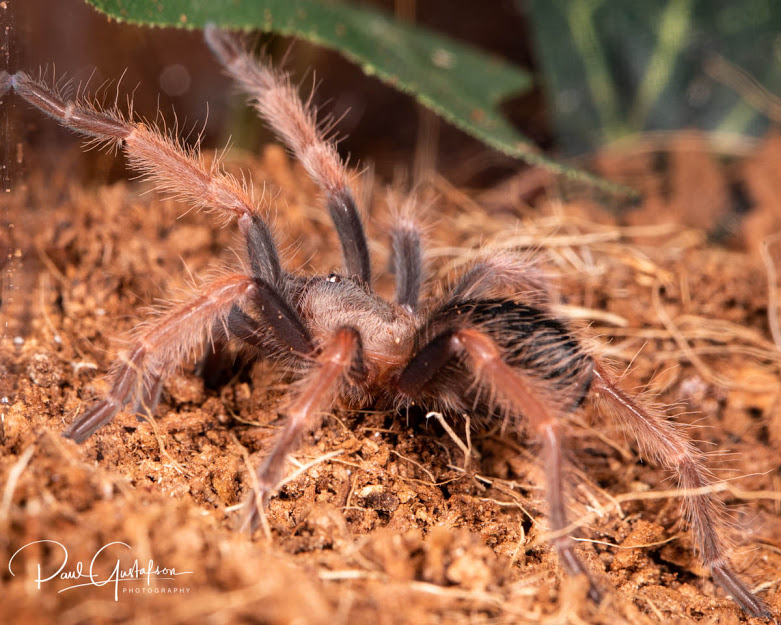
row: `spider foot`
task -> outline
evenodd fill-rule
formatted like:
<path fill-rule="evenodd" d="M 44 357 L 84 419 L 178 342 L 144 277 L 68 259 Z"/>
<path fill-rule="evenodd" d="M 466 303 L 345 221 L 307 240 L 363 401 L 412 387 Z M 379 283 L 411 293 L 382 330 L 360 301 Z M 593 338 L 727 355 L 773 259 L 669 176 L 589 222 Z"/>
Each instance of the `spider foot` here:
<path fill-rule="evenodd" d="M 243 505 L 239 516 L 236 525 L 237 530 L 251 534 L 260 527 L 266 527 L 265 510 L 273 490 L 271 485 L 267 483 L 258 483 L 252 490 Z"/>
<path fill-rule="evenodd" d="M 77 443 L 82 443 L 88 439 L 94 432 L 107 423 L 116 415 L 120 408 L 119 404 L 109 398 L 105 400 L 98 402 L 91 407 L 84 413 L 75 419 L 71 425 L 63 432 L 63 436 L 73 440 Z"/>
<path fill-rule="evenodd" d="M 735 602 L 739 604 L 744 611 L 751 616 L 772 620 L 774 617 L 769 607 L 765 602 L 750 591 L 737 575 L 729 566 L 722 564 L 718 564 L 711 567 L 711 573 L 714 580 L 726 591 L 730 594 Z"/>
<path fill-rule="evenodd" d="M 588 595 L 591 600 L 598 604 L 604 599 L 606 593 L 604 585 L 600 581 L 583 563 L 575 553 L 571 540 L 567 536 L 558 540 L 554 540 L 554 545 L 558 552 L 560 560 L 565 568 L 571 575 L 585 577 L 589 586 Z"/>

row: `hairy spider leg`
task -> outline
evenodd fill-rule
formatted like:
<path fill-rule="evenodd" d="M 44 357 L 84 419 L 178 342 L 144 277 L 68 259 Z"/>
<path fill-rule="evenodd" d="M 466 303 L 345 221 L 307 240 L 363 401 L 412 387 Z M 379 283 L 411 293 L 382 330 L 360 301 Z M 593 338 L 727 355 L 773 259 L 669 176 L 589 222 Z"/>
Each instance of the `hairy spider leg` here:
<path fill-rule="evenodd" d="M 552 299 L 552 287 L 535 256 L 520 257 L 506 252 L 497 252 L 487 258 L 477 261 L 462 275 L 449 292 L 448 301 L 453 302 L 468 300 L 480 300 L 498 297 L 522 297 L 524 302 L 539 307 L 547 308 Z"/>
<path fill-rule="evenodd" d="M 261 324 L 235 304 L 227 317 L 216 322 L 213 327 L 203 355 L 196 368 L 197 374 L 201 376 L 208 388 L 217 389 L 226 384 L 243 367 L 236 368 L 236 351 L 227 347 L 232 338 L 237 340 L 243 348 L 258 358 L 267 357 L 295 361 L 304 357 L 314 350 L 309 333 L 303 325 L 295 312 L 282 300 L 283 306 L 277 308 L 275 314 L 273 306 L 263 308 L 269 313 L 264 319 L 265 324 Z M 273 329 L 278 325 L 283 326 L 274 333 Z"/>
<path fill-rule="evenodd" d="M 66 101 L 57 91 L 19 71 L 11 79 L 16 92 L 31 104 L 69 128 L 93 138 L 98 142 L 123 147 L 131 166 L 147 175 L 164 191 L 168 191 L 198 208 L 203 208 L 238 218 L 239 227 L 244 237 L 253 281 L 254 300 L 261 315 L 276 338 L 289 352 L 301 355 L 309 354 L 313 348 L 311 339 L 303 324 L 283 294 L 286 279 L 272 235 L 248 187 L 223 171 L 218 161 L 208 166 L 203 162 L 197 149 L 186 148 L 175 139 L 147 125 L 126 120 L 117 109 L 101 110 L 83 100 Z M 115 406 L 108 400 L 90 411 L 92 425 L 83 431 L 68 430 L 81 441 L 87 438 L 97 427 L 111 419 L 123 405 Z M 149 413 L 157 403 L 161 379 L 150 373 L 153 377 L 147 380 L 138 407 Z M 139 363 L 134 360 L 144 356 L 131 354 L 126 367 L 119 367 L 127 376 Z M 123 395 L 129 391 L 121 385 L 117 392 Z M 215 321 L 224 322 L 226 310 Z M 200 334 L 209 324 L 195 330 Z"/>
<path fill-rule="evenodd" d="M 238 217 L 239 227 L 246 241 L 252 275 L 279 289 L 283 274 L 277 250 L 272 236 L 249 187 L 224 171 L 218 159 L 208 165 L 203 161 L 197 147 L 189 148 L 181 144 L 176 138 L 162 133 L 154 127 L 127 119 L 115 108 L 102 110 L 82 99 L 67 101 L 56 90 L 41 82 L 19 71 L 12 79 L 15 91 L 30 104 L 59 121 L 64 126 L 93 138 L 97 142 L 124 148 L 130 166 L 146 175 L 155 183 L 157 188 L 189 203 L 194 207 L 219 213 L 227 217 Z"/>
<path fill-rule="evenodd" d="M 722 586 L 749 615 L 767 617 L 771 614 L 765 603 L 751 592 L 735 572 L 728 559 L 717 529 L 723 510 L 711 494 L 703 491 L 712 482 L 702 464 L 702 454 L 680 433 L 675 424 L 653 409 L 641 404 L 619 389 L 601 364 L 590 359 L 588 383 L 602 405 L 633 431 L 644 455 L 677 474 L 683 493 L 686 518 L 691 526 L 698 554 L 718 584 Z M 469 354 L 477 370 L 477 376 L 491 391 L 505 397 L 512 412 L 541 423 L 539 403 L 555 416 L 571 410 L 571 397 L 560 398 L 544 382 L 544 371 L 524 382 L 522 370 L 536 368 L 509 366 L 506 359 L 515 360 L 501 343 L 506 341 L 502 331 L 483 333 L 485 314 L 473 314 L 490 302 L 459 302 L 439 310 L 445 326 L 422 346 L 399 377 L 398 386 L 401 392 L 411 398 L 419 397 L 438 373 L 464 352 Z M 566 526 L 561 488 L 553 485 L 562 481 L 561 447 L 558 426 L 541 428 L 531 424 L 542 443 L 547 472 L 551 527 L 555 531 Z M 579 572 L 579 564 L 571 559 L 575 551 L 560 542 L 557 546 L 567 568 Z M 454 327 L 453 308 L 463 311 L 461 329 Z M 490 315 L 499 318 L 512 312 L 515 308 L 504 306 L 505 310 L 497 310 Z M 550 380 L 566 380 L 566 366 Z M 524 386 L 532 398 L 512 397 L 512 393 L 523 393 Z M 573 371 L 580 369 L 577 359 L 570 361 Z M 470 315 L 476 323 L 470 329 Z M 578 353 L 572 352 L 568 358 L 576 358 Z M 522 342 L 531 337 L 519 335 Z M 541 336 L 529 342 L 540 343 Z M 476 284 L 487 284 L 480 279 Z M 548 340 L 549 348 L 555 344 Z M 567 348 L 561 356 L 572 350 Z"/>
<path fill-rule="evenodd" d="M 218 389 L 228 383 L 242 368 L 236 368 L 237 351 L 227 348 L 231 338 L 238 340 L 243 347 L 259 357 L 267 355 L 270 339 L 268 331 L 258 326 L 257 321 L 248 315 L 238 306 L 234 305 L 226 318 L 215 323 L 211 330 L 211 341 L 207 341 L 203 355 L 195 368 L 196 374 L 202 377 L 207 388 Z"/>
<path fill-rule="evenodd" d="M 368 287 L 371 282 L 371 268 L 367 240 L 354 197 L 349 187 L 346 166 L 338 154 L 334 141 L 328 139 L 329 124 L 318 124 L 315 110 L 310 101 L 302 102 L 286 73 L 275 70 L 250 54 L 236 37 L 212 25 L 207 25 L 204 34 L 207 43 L 227 74 L 236 81 L 246 93 L 261 117 L 289 148 L 311 177 L 325 193 L 326 204 L 340 240 L 347 277 L 356 277 Z"/>
<path fill-rule="evenodd" d="M 314 345 L 311 336 L 296 312 L 279 292 L 268 284 L 256 278 L 255 280 L 256 288 L 254 298 L 262 319 L 268 324 L 268 328 L 280 344 L 284 346 L 290 353 L 302 356 L 310 354 L 314 349 Z"/>
<path fill-rule="evenodd" d="M 238 220 L 240 230 L 244 236 L 251 272 L 253 276 L 276 288 L 282 288 L 284 275 L 277 248 L 270 230 L 265 221 L 257 214 L 244 213 Z"/>
<path fill-rule="evenodd" d="M 254 347 L 298 357 L 309 354 L 313 349 L 310 337 L 297 315 L 276 291 L 256 278 L 235 274 L 215 281 L 203 288 L 203 292 L 192 299 L 172 308 L 142 330 L 133 348 L 120 357 L 114 367 L 111 389 L 106 397 L 96 403 L 70 426 L 64 435 L 82 443 L 100 427 L 110 421 L 138 392 L 141 384 L 140 400 L 136 405 L 136 410 L 151 414 L 156 406 L 162 379 L 200 344 L 204 330 L 223 324 L 222 334 L 234 336 Z M 236 308 L 238 304 L 252 301 L 268 325 L 261 334 L 246 314 Z"/>
<path fill-rule="evenodd" d="M 204 287 L 202 293 L 193 298 L 171 308 L 153 322 L 141 327 L 131 348 L 119 356 L 112 368 L 110 389 L 106 396 L 92 405 L 85 413 L 78 417 L 63 434 L 79 443 L 83 442 L 99 428 L 109 422 L 144 387 L 153 387 L 187 355 L 200 345 L 204 330 L 210 328 L 217 319 L 225 318 L 235 303 L 249 297 L 256 289 L 254 280 L 247 276 L 234 274 L 215 280 Z M 150 401 L 148 392 L 146 401 Z"/>
<path fill-rule="evenodd" d="M 573 541 L 565 531 L 568 525 L 564 493 L 561 417 L 565 405 L 572 404 L 569 396 L 565 402 L 553 400 L 550 389 L 518 368 L 511 367 L 503 359 L 498 345 L 488 334 L 472 326 L 441 333 L 421 349 L 399 378 L 399 390 L 410 397 L 416 397 L 443 367 L 462 354 L 467 354 L 473 363 L 476 378 L 484 388 L 489 389 L 515 418 L 523 417 L 541 445 L 546 481 L 546 493 L 549 510 L 550 529 L 553 534 L 552 542 L 563 564 L 570 573 L 585 575 L 589 582 L 589 596 L 598 602 L 602 595 L 597 580 L 576 555 Z"/>
<path fill-rule="evenodd" d="M 247 346 L 255 349 L 261 356 L 273 348 L 277 354 L 281 351 L 297 356 L 304 356 L 315 350 L 310 335 L 294 311 L 282 299 L 280 308 L 275 308 L 272 302 L 264 307 L 267 326 L 259 325 L 257 320 L 249 316 L 239 307 L 234 305 L 224 323 L 216 324 L 213 331 L 213 341 L 226 341 L 231 338 L 237 339 Z M 283 327 L 275 329 L 277 323 Z"/>
<path fill-rule="evenodd" d="M 212 329 L 212 339 L 206 346 L 198 368 L 208 386 L 215 388 L 232 376 L 234 355 L 228 347 L 229 338 L 235 338 L 245 345 L 251 347 L 261 356 L 268 356 L 270 347 L 279 356 L 306 356 L 315 349 L 310 334 L 296 312 L 285 297 L 288 275 L 283 272 L 272 236 L 264 221 L 256 216 L 245 216 L 239 217 L 239 225 L 245 237 L 248 258 L 257 289 L 256 303 L 259 314 L 267 325 L 259 328 L 258 323 L 236 306 L 224 321 L 220 320 Z"/>
<path fill-rule="evenodd" d="M 272 448 L 258 468 L 252 494 L 247 502 L 245 515 L 240 528 L 252 530 L 257 528 L 261 511 L 281 479 L 286 458 L 297 446 L 302 434 L 317 427 L 325 412 L 337 396 L 343 384 L 352 381 L 361 381 L 365 375 L 361 337 L 357 330 L 345 326 L 337 330 L 329 341 L 325 344 L 314 365 L 300 381 L 298 391 L 285 413 L 285 423 Z"/>
<path fill-rule="evenodd" d="M 702 462 L 702 454 L 680 432 L 673 423 L 655 410 L 638 402 L 618 388 L 610 375 L 603 366 L 596 363 L 592 388 L 614 417 L 628 426 L 645 455 L 676 474 L 683 493 L 684 514 L 694 535 L 695 548 L 700 558 L 718 584 L 750 615 L 768 618 L 772 616 L 768 606 L 750 590 L 734 570 L 727 556 L 727 551 L 716 528 L 724 515 L 723 506 L 706 489 L 712 482 Z"/>
<path fill-rule="evenodd" d="M 717 528 L 723 516 L 723 507 L 710 493 L 700 492 L 712 483 L 702 460 L 702 454 L 681 433 L 673 423 L 657 411 L 631 398 L 618 387 L 603 365 L 596 362 L 591 386 L 597 397 L 616 419 L 627 424 L 638 442 L 643 453 L 677 475 L 683 492 L 684 512 L 694 534 L 697 553 L 716 581 L 748 613 L 754 616 L 770 617 L 770 610 L 764 602 L 753 594 L 735 572 L 726 555 L 726 550 Z M 494 294 L 497 287 L 512 284 L 527 296 L 536 294 L 545 295 L 548 291 L 544 277 L 540 272 L 529 271 L 516 261 L 498 255 L 476 264 L 463 276 L 450 293 L 450 300 L 457 300 L 467 297 L 483 298 Z M 446 353 L 435 344 L 447 337 L 436 337 L 432 343 L 421 351 L 422 358 L 410 366 L 417 367 L 432 356 L 425 351 L 441 354 Z M 432 361 L 435 366 L 445 366 L 437 363 Z M 542 303 L 547 304 L 547 296 Z"/>
<path fill-rule="evenodd" d="M 257 215 L 259 210 L 249 188 L 222 170 L 218 160 L 210 165 L 204 163 L 197 148 L 189 148 L 181 144 L 177 139 L 141 122 L 129 120 L 115 107 L 103 110 L 83 99 L 67 100 L 56 90 L 22 72 L 17 72 L 12 79 L 15 92 L 29 103 L 70 129 L 93 138 L 95 143 L 123 148 L 132 167 L 150 178 L 160 190 L 171 193 L 174 197 L 187 201 L 194 207 L 220 213 L 228 218 Z"/>
<path fill-rule="evenodd" d="M 420 232 L 416 224 L 410 218 L 398 218 L 394 224 L 391 231 L 392 253 L 391 261 L 396 284 L 395 289 L 395 301 L 409 311 L 415 313 L 418 309 L 421 286 L 423 281 L 423 255 Z"/>
<path fill-rule="evenodd" d="M 162 394 L 163 385 L 164 379 L 163 375 L 150 371 L 144 376 L 141 391 L 133 407 L 133 412 L 137 417 L 138 422 L 144 421 L 146 416 L 148 419 L 153 417 Z"/>

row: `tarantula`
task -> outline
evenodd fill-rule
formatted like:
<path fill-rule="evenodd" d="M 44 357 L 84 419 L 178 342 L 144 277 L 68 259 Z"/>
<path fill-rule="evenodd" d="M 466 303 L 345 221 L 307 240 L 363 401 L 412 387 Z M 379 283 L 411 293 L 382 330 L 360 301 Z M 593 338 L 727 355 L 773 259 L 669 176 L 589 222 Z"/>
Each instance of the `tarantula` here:
<path fill-rule="evenodd" d="M 63 434 L 81 444 L 131 402 L 137 409 L 154 410 L 164 378 L 209 335 L 214 346 L 237 341 L 255 355 L 282 363 L 298 380 L 287 408 L 284 427 L 257 470 L 255 485 L 246 507 L 245 526 L 256 527 L 260 512 L 282 477 L 285 460 L 303 434 L 317 427 L 323 414 L 338 397 L 352 404 L 402 408 L 414 405 L 451 413 L 466 411 L 524 426 L 539 442 L 544 464 L 552 541 L 566 570 L 589 578 L 591 597 L 600 599 L 599 580 L 580 562 L 569 535 L 564 492 L 563 421 L 591 394 L 633 432 L 643 453 L 677 475 L 697 552 L 713 577 L 749 615 L 770 617 L 769 609 L 741 580 L 730 564 L 718 525 L 722 509 L 709 490 L 710 479 L 700 452 L 664 414 L 622 391 L 603 363 L 583 348 L 566 325 L 553 314 L 548 285 L 530 265 L 503 255 L 475 263 L 441 299 L 422 305 L 423 255 L 420 232 L 411 216 L 401 218 L 391 230 L 395 299 L 388 302 L 373 291 L 370 258 L 362 222 L 347 180 L 347 169 L 310 103 L 301 101 L 287 76 L 248 53 L 239 40 L 215 27 L 206 27 L 206 41 L 225 70 L 247 93 L 260 115 L 292 151 L 322 191 L 341 244 L 343 271 L 303 278 L 284 270 L 262 206 L 254 200 L 248 185 L 227 174 L 218 163 L 206 166 L 195 149 L 186 149 L 178 139 L 112 109 L 103 110 L 80 97 L 68 102 L 56 89 L 23 73 L 0 76 L 0 89 L 13 88 L 18 95 L 65 126 L 99 143 L 123 149 L 132 167 L 192 206 L 236 218 L 246 246 L 248 271 L 217 277 L 183 303 L 176 304 L 137 330 L 132 346 L 118 357 L 110 374 L 110 391 L 75 419 Z"/>

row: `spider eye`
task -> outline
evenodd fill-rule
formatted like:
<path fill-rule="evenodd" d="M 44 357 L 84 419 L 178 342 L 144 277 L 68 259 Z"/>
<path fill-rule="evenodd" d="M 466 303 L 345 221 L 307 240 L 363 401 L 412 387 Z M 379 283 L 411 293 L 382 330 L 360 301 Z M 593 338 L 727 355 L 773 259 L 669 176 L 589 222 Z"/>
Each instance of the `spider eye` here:
<path fill-rule="evenodd" d="M 336 283 L 341 282 L 342 279 L 341 276 L 335 273 L 332 273 L 328 275 L 327 280 L 332 283 Z"/>

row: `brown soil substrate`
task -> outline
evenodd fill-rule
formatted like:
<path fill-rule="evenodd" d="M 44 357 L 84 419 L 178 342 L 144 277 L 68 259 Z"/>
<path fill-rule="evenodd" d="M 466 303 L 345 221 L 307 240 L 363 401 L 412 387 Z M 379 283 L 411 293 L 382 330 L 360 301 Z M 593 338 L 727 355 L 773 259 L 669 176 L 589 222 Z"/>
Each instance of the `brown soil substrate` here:
<path fill-rule="evenodd" d="M 241 623 L 738 623 L 747 620 L 696 563 L 688 533 L 679 527 L 679 499 L 669 492 L 668 473 L 640 460 L 633 440 L 588 404 L 569 420 L 572 518 L 579 521 L 579 553 L 611 590 L 600 606 L 588 601 L 583 581 L 565 576 L 546 540 L 545 504 L 533 444 L 495 429 L 472 432 L 469 462 L 457 442 L 467 442 L 464 418 L 450 419 L 454 436 L 423 416 L 336 410 L 321 429 L 306 438 L 288 467 L 292 477 L 268 506 L 269 535 L 248 536 L 233 529 L 251 474 L 278 427 L 287 383 L 265 362 L 218 390 L 206 389 L 191 363 L 167 381 L 154 425 L 124 413 L 80 447 L 59 435 L 85 403 L 106 390 L 104 375 L 127 333 L 158 301 L 181 297 L 191 278 L 237 262 L 227 248 L 236 244 L 232 228 L 221 228 L 209 214 L 190 212 L 132 182 L 86 189 L 52 172 L 33 172 L 8 196 L 11 248 L 22 250 L 22 262 L 9 261 L 19 286 L 6 292 L 4 309 L 10 329 L 0 352 L 4 396 L 0 429 L 0 623 Z M 699 200 L 715 203 L 727 193 L 702 168 L 663 193 L 646 183 L 647 203 L 619 220 L 592 202 L 540 200 L 531 208 L 510 191 L 467 194 L 432 176 L 421 190 L 437 200 L 427 206 L 432 284 L 444 284 L 479 252 L 534 247 L 557 277 L 562 315 L 569 315 L 591 348 L 628 372 L 622 386 L 648 393 L 667 406 L 706 452 L 733 519 L 734 563 L 777 613 L 781 613 L 781 518 L 779 372 L 781 357 L 768 328 L 768 275 L 759 244 L 781 224 L 774 192 L 779 162 L 770 139 L 762 151 L 746 160 L 741 175 L 757 199 L 748 218 L 729 234 L 728 247 L 709 244 Z M 269 147 L 260 159 L 235 154 L 228 166 L 245 168 L 275 199 L 277 231 L 289 265 L 326 272 L 338 265 L 338 248 L 313 186 L 279 147 Z M 40 542 L 8 563 L 18 548 L 38 540 L 58 541 L 68 550 L 68 571 L 112 541 L 106 560 L 174 568 L 184 575 L 119 586 L 85 586 L 57 592 L 80 582 L 58 579 L 36 586 L 37 562 L 51 575 L 63 558 L 58 547 Z M 377 199 L 367 218 L 376 268 L 387 267 L 385 192 L 362 190 Z M 642 178 L 625 158 L 623 176 L 637 184 Z M 694 157 L 679 159 L 679 168 L 698 164 Z M 393 284 L 384 277 L 378 287 L 390 292 Z M 606 156 L 605 171 L 618 167 Z"/>

